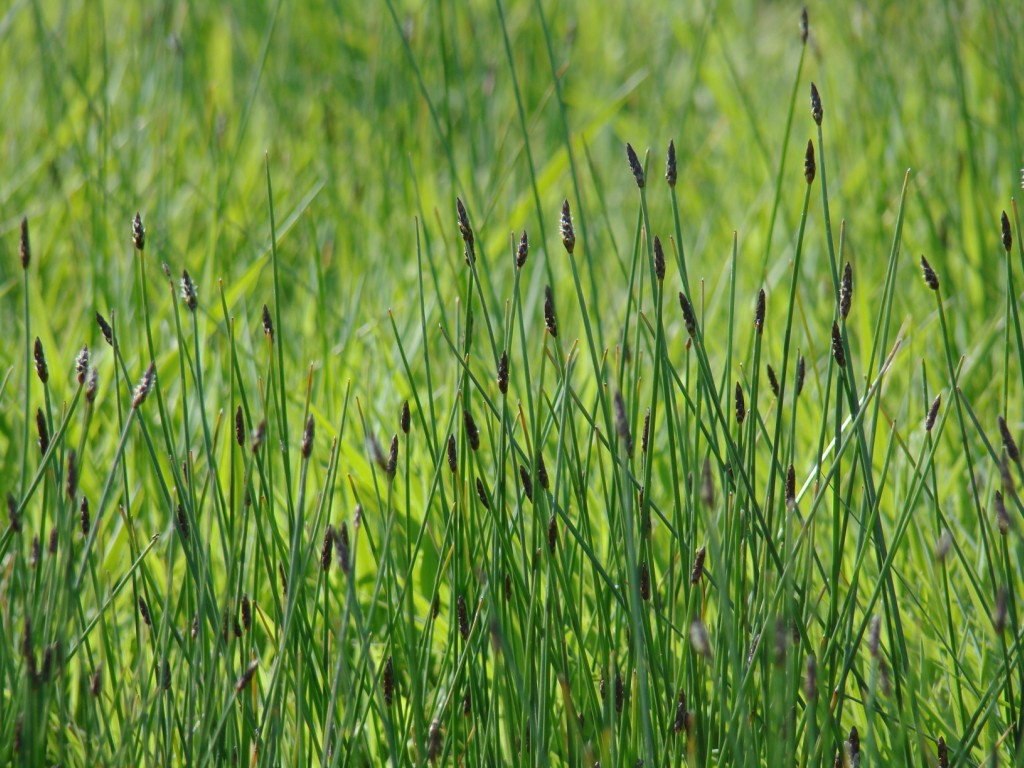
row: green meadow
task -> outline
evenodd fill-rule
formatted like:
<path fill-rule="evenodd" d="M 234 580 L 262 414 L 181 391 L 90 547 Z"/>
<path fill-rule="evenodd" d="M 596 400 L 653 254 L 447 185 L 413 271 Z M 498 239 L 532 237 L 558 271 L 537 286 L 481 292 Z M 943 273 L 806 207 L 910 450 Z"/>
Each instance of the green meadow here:
<path fill-rule="evenodd" d="M 0 677 L 0 763 L 16 765 L 563 766 L 1024 766 L 1024 473 L 1017 442 L 1024 438 L 1024 240 L 1016 198 L 1024 181 L 1024 17 L 1012 2 L 864 3 L 591 3 L 545 0 L 214 3 L 11 0 L 0 12 Z"/>

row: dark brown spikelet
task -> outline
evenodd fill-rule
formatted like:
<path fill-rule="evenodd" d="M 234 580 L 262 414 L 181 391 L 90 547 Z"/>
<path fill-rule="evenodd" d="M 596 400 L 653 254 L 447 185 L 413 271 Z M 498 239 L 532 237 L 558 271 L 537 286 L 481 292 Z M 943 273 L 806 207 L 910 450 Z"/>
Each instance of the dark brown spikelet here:
<path fill-rule="evenodd" d="M 665 178 L 670 188 L 674 188 L 677 181 L 677 167 L 676 152 L 674 144 L 674 140 L 670 140 L 667 152 L 666 171 Z"/>
<path fill-rule="evenodd" d="M 939 279 L 936 273 L 923 254 L 920 259 L 920 263 L 924 280 L 928 288 L 934 291 L 938 291 L 939 287 Z"/>
<path fill-rule="evenodd" d="M 841 317 L 845 320 L 850 313 L 852 302 L 853 280 L 851 263 L 847 260 L 844 270 L 841 282 L 840 297 L 840 303 L 839 307 Z"/>
<path fill-rule="evenodd" d="M 113 346 L 113 331 L 111 326 L 102 314 L 97 311 L 96 316 L 97 323 L 105 340 L 109 346 Z"/>
<path fill-rule="evenodd" d="M 488 494 L 481 479 L 478 477 L 475 482 L 476 489 L 479 500 L 485 509 L 490 509 L 490 503 Z"/>
<path fill-rule="evenodd" d="M 474 235 L 468 218 L 468 214 L 461 198 L 457 197 L 456 200 L 458 228 L 463 239 L 468 248 L 472 248 L 474 241 Z"/>
<path fill-rule="evenodd" d="M 557 337 L 557 320 L 555 311 L 554 298 L 553 292 L 550 286 L 545 286 L 545 292 L 544 311 L 545 327 L 552 337 Z"/>
<path fill-rule="evenodd" d="M 447 460 L 450 470 L 454 474 L 457 470 L 457 466 L 456 439 L 454 434 L 450 434 L 447 443 Z"/>
<path fill-rule="evenodd" d="M 1006 628 L 1007 610 L 1007 597 L 1008 595 L 1006 586 L 1001 586 L 997 591 L 995 603 L 992 616 L 993 626 L 997 634 L 1002 634 Z"/>
<path fill-rule="evenodd" d="M 432 602 L 431 611 L 431 618 L 436 619 L 439 613 L 440 609 L 440 604 L 439 595 L 435 594 Z"/>
<path fill-rule="evenodd" d="M 735 407 L 735 413 L 737 424 L 741 424 L 744 422 L 746 415 L 746 409 L 745 400 L 741 384 L 737 380 L 734 391 Z"/>
<path fill-rule="evenodd" d="M 315 434 L 315 420 L 311 413 L 308 418 L 304 429 L 300 446 L 300 451 L 302 458 L 309 459 L 311 455 Z"/>
<path fill-rule="evenodd" d="M 706 556 L 706 546 L 701 546 L 696 552 L 694 561 L 690 576 L 690 582 L 693 586 L 699 583 L 704 573 L 704 564 Z"/>
<path fill-rule="evenodd" d="M 48 383 L 48 369 L 42 344 L 40 338 L 36 337 L 34 343 L 34 347 L 33 354 L 37 375 L 39 379 L 44 385 Z"/>
<path fill-rule="evenodd" d="M 240 693 L 249 686 L 258 668 L 258 661 L 256 660 L 251 661 L 237 681 L 235 685 L 235 692 Z"/>
<path fill-rule="evenodd" d="M 322 572 L 329 572 L 330 567 L 333 556 L 333 552 L 335 536 L 335 532 L 333 526 L 329 524 L 327 525 L 323 539 L 320 560 Z"/>
<path fill-rule="evenodd" d="M 520 464 L 519 469 L 520 479 L 524 494 L 529 501 L 533 502 L 533 487 L 530 472 L 525 465 Z"/>
<path fill-rule="evenodd" d="M 706 508 L 710 509 L 714 507 L 715 499 L 715 490 L 710 458 L 706 457 L 702 467 L 700 491 L 700 497 L 702 502 Z"/>
<path fill-rule="evenodd" d="M 252 605 L 247 593 L 243 593 L 241 600 L 241 604 L 240 608 L 242 624 L 245 631 L 250 631 L 252 624 Z"/>
<path fill-rule="evenodd" d="M 85 382 L 87 377 L 89 364 L 89 351 L 87 345 L 83 345 L 82 350 L 76 355 L 75 362 L 76 381 L 82 386 Z"/>
<path fill-rule="evenodd" d="M 819 126 L 821 125 L 823 116 L 823 109 L 819 93 L 816 86 L 812 81 L 810 89 L 810 100 L 812 116 L 815 123 Z"/>
<path fill-rule="evenodd" d="M 859 733 L 856 726 L 852 726 L 849 733 L 849 737 L 846 744 L 848 754 L 851 765 L 859 765 L 860 749 L 860 744 Z"/>
<path fill-rule="evenodd" d="M 619 437 L 623 441 L 628 456 L 632 458 L 633 450 L 633 444 L 624 402 L 622 395 L 620 391 L 616 391 L 614 398 L 615 423 L 616 431 Z"/>
<path fill-rule="evenodd" d="M 679 291 L 679 302 L 683 315 L 686 328 L 688 333 L 691 338 L 695 337 L 696 333 L 696 317 L 692 305 L 683 292 Z"/>
<path fill-rule="evenodd" d="M 245 426 L 244 417 L 241 405 L 238 405 L 235 414 L 235 437 L 237 444 L 242 448 L 245 444 L 246 431 Z"/>
<path fill-rule="evenodd" d="M 88 499 L 83 495 L 80 505 L 80 519 L 81 529 L 83 537 L 87 537 L 89 535 L 90 525 L 90 509 Z"/>
<path fill-rule="evenodd" d="M 993 504 L 996 515 L 998 528 L 1001 535 L 1006 536 L 1011 526 L 1011 519 L 1007 512 L 1003 496 L 1000 491 L 994 491 Z"/>
<path fill-rule="evenodd" d="M 96 398 L 98 387 L 98 374 L 96 369 L 92 369 L 89 373 L 87 381 L 85 394 L 87 403 L 91 405 L 94 404 Z"/>
<path fill-rule="evenodd" d="M 538 482 L 544 490 L 549 490 L 549 478 L 543 456 L 539 451 L 536 457 L 536 470 Z"/>
<path fill-rule="evenodd" d="M 838 324 L 834 322 L 832 328 L 832 340 L 831 347 L 833 356 L 837 365 L 841 368 L 845 368 L 846 361 L 842 338 Z"/>
<path fill-rule="evenodd" d="M 796 505 L 796 482 L 794 465 L 791 463 L 788 468 L 786 477 L 785 490 L 785 496 L 786 506 L 791 509 Z"/>
<path fill-rule="evenodd" d="M 152 618 L 147 604 L 142 596 L 139 596 L 138 601 L 138 609 L 140 616 L 145 624 L 150 627 L 152 626 Z"/>
<path fill-rule="evenodd" d="M 626 143 L 626 148 L 627 156 L 631 171 L 639 189 L 645 187 L 645 181 L 643 168 L 634 149 L 630 143 Z"/>
<path fill-rule="evenodd" d="M 925 428 L 926 432 L 930 432 L 934 427 L 941 404 L 941 394 L 939 394 L 933 400 L 928 410 L 925 421 Z"/>
<path fill-rule="evenodd" d="M 18 504 L 16 499 L 12 493 L 8 491 L 6 498 L 9 522 L 12 533 L 20 533 L 22 529 L 20 517 L 18 513 Z"/>
<path fill-rule="evenodd" d="M 467 718 L 471 716 L 472 712 L 472 707 L 471 690 L 467 688 L 462 703 L 462 708 L 463 716 Z"/>
<path fill-rule="evenodd" d="M 807 148 L 805 152 L 804 169 L 804 173 L 805 179 L 808 185 L 812 184 L 815 178 L 816 172 L 816 167 L 813 142 L 810 139 L 807 144 Z"/>
<path fill-rule="evenodd" d="M 527 233 L 525 229 L 522 233 L 516 253 L 515 262 L 517 269 L 522 269 L 525 265 L 527 261 L 529 252 L 529 243 Z"/>
<path fill-rule="evenodd" d="M 621 713 L 625 702 L 625 688 L 623 679 L 620 673 L 616 672 L 614 692 L 616 713 Z"/>
<path fill-rule="evenodd" d="M 572 221 L 570 207 L 567 199 L 565 199 L 562 204 L 560 223 L 560 230 L 563 244 L 568 254 L 573 255 L 575 244 L 575 236 Z"/>
<path fill-rule="evenodd" d="M 251 444 L 251 449 L 254 454 L 258 452 L 261 447 L 265 437 L 266 431 L 266 420 L 262 419 L 257 426 L 252 435 Z"/>
<path fill-rule="evenodd" d="M 393 435 L 390 445 L 385 468 L 386 473 L 389 478 L 394 478 L 397 470 L 398 454 L 399 446 L 397 433 Z"/>
<path fill-rule="evenodd" d="M 762 287 L 759 291 L 755 306 L 754 325 L 756 333 L 760 335 L 763 331 L 766 309 L 766 301 L 765 292 Z"/>
<path fill-rule="evenodd" d="M 809 33 L 809 27 L 808 12 L 806 6 L 801 9 L 801 13 L 799 25 L 799 31 L 802 44 L 806 44 Z"/>
<path fill-rule="evenodd" d="M 30 567 L 35 568 L 40 559 L 40 544 L 38 535 L 33 537 L 30 549 L 29 563 Z"/>
<path fill-rule="evenodd" d="M 506 351 L 502 351 L 501 357 L 499 359 L 497 369 L 497 383 L 499 391 L 503 394 L 507 394 L 509 382 L 509 376 L 508 357 Z"/>
<path fill-rule="evenodd" d="M 510 574 L 506 571 L 504 578 L 504 591 L 506 603 L 510 600 L 512 595 L 512 580 Z"/>
<path fill-rule="evenodd" d="M 138 409 L 145 401 L 153 387 L 153 383 L 156 379 L 156 366 L 151 362 L 139 381 L 139 385 L 135 388 L 135 392 L 132 398 L 132 408 Z"/>
<path fill-rule="evenodd" d="M 75 450 L 71 449 L 68 453 L 67 467 L 66 472 L 66 490 L 68 498 L 73 501 L 77 494 L 78 474 L 77 456 Z"/>
<path fill-rule="evenodd" d="M 45 455 L 50 445 L 50 441 L 46 419 L 42 409 L 38 408 L 36 415 L 36 422 L 38 437 L 38 442 L 41 454 Z"/>
<path fill-rule="evenodd" d="M 190 311 L 195 312 L 197 305 L 197 290 L 194 282 L 187 270 L 183 270 L 180 284 L 181 290 L 181 295 L 183 300 Z"/>
<path fill-rule="evenodd" d="M 681 687 L 676 700 L 675 715 L 673 723 L 673 732 L 678 734 L 682 732 L 686 729 L 687 717 L 686 701 L 685 694 Z"/>
<path fill-rule="evenodd" d="M 557 546 L 558 535 L 557 516 L 553 511 L 548 522 L 548 545 L 550 554 L 554 554 Z"/>
<path fill-rule="evenodd" d="M 646 602 L 650 600 L 651 594 L 651 582 L 649 566 L 645 560 L 639 567 L 639 588 L 641 599 Z"/>
<path fill-rule="evenodd" d="M 471 413 L 468 409 L 463 409 L 463 419 L 466 434 L 471 450 L 478 451 L 480 444 L 480 435 L 479 430 Z"/>
<path fill-rule="evenodd" d="M 171 670 L 169 662 L 165 658 L 160 665 L 160 686 L 162 690 L 169 691 L 171 687 Z"/>
<path fill-rule="evenodd" d="M 441 755 L 443 744 L 443 737 L 439 720 L 435 718 L 429 726 L 427 742 L 427 757 L 432 763 Z"/>
<path fill-rule="evenodd" d="M 139 212 L 137 212 L 133 220 L 132 227 L 132 241 L 135 248 L 140 252 L 144 251 L 145 243 L 145 229 Z"/>
<path fill-rule="evenodd" d="M 804 385 L 806 373 L 806 365 L 804 356 L 800 355 L 797 361 L 795 379 L 795 396 L 798 397 L 801 393 Z"/>
<path fill-rule="evenodd" d="M 773 394 L 777 399 L 779 396 L 779 385 L 776 374 L 772 366 L 769 363 L 766 367 L 769 384 Z"/>
<path fill-rule="evenodd" d="M 386 660 L 383 669 L 381 683 L 383 697 L 386 706 L 391 707 L 393 700 L 395 683 L 394 674 L 393 658 L 390 654 Z"/>
<path fill-rule="evenodd" d="M 651 415 L 650 409 L 648 408 L 645 415 L 641 437 L 641 447 L 642 453 L 646 455 L 648 451 Z"/>
<path fill-rule="evenodd" d="M 272 342 L 274 339 L 274 326 L 268 306 L 264 303 L 262 310 L 262 325 L 264 332 Z"/>
<path fill-rule="evenodd" d="M 1008 458 L 1015 463 L 1020 463 L 1020 454 L 1015 440 L 1004 417 L 999 415 L 998 420 L 998 426 L 1002 441 L 1003 446 L 1006 451 Z"/>
<path fill-rule="evenodd" d="M 404 400 L 400 412 L 400 428 L 403 434 L 409 434 L 411 426 L 411 416 L 409 404 L 407 400 Z"/>
<path fill-rule="evenodd" d="M 947 746 L 943 738 L 939 737 L 937 741 L 937 750 L 938 764 L 939 768 L 949 768 L 949 763 Z"/>
<path fill-rule="evenodd" d="M 50 530 L 48 546 L 48 551 L 50 555 L 55 555 L 58 547 L 58 535 L 59 533 L 58 528 L 54 527 Z"/>
<path fill-rule="evenodd" d="M 459 632 L 463 640 L 468 640 L 469 634 L 469 621 L 467 607 L 465 599 L 463 595 L 459 595 L 457 599 L 457 615 Z"/>
<path fill-rule="evenodd" d="M 98 665 L 93 673 L 90 677 L 89 686 L 89 693 L 93 698 L 97 698 L 101 692 L 102 688 L 102 666 Z"/>
<path fill-rule="evenodd" d="M 1005 251 L 1009 253 L 1012 246 L 1012 236 L 1010 224 L 1008 217 L 1005 211 L 1002 211 L 1001 216 L 1001 225 L 1002 243 Z"/>
<path fill-rule="evenodd" d="M 182 505 L 180 503 L 177 505 L 176 516 L 177 526 L 180 534 L 183 540 L 188 541 L 190 534 L 190 530 L 187 516 Z"/>
<path fill-rule="evenodd" d="M 664 252 L 660 237 L 655 236 L 653 243 L 655 276 L 660 283 L 664 280 L 666 269 L 666 265 Z"/>
<path fill-rule="evenodd" d="M 28 224 L 27 217 L 23 217 L 21 221 L 21 230 L 19 251 L 20 259 L 23 270 L 27 270 L 31 260 L 31 254 Z"/>

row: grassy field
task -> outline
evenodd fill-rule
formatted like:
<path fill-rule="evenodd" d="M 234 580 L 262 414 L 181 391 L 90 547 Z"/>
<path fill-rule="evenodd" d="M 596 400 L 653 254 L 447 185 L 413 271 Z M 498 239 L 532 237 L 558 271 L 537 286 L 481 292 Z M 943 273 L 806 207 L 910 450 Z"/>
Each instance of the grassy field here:
<path fill-rule="evenodd" d="M 637 766 L 1024 765 L 1024 525 L 1018 438 L 1024 437 L 1024 251 L 1016 202 L 1024 163 L 1024 18 L 1011 2 L 823 4 L 762 3 L 646 3 L 612 8 L 564 0 L 187 4 L 14 0 L 0 14 L 0 478 L 0 763 L 30 765 L 426 765 Z"/>

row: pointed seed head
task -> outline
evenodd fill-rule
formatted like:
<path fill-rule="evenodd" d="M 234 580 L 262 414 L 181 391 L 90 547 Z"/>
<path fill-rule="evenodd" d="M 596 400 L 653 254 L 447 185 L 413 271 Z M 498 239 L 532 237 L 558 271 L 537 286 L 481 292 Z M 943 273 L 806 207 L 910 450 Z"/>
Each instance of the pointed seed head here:
<path fill-rule="evenodd" d="M 113 346 L 113 332 L 111 327 L 102 314 L 97 311 L 96 316 L 97 323 L 106 342 L 111 346 Z"/>
<path fill-rule="evenodd" d="M 695 339 L 696 331 L 696 317 L 692 305 L 683 292 L 679 291 L 679 302 L 683 314 L 685 326 L 690 337 Z"/>
<path fill-rule="evenodd" d="M 799 25 L 799 31 L 802 44 L 806 44 L 809 33 L 809 27 L 808 12 L 806 6 L 801 9 L 801 13 Z"/>
<path fill-rule="evenodd" d="M 519 469 L 520 478 L 524 494 L 529 501 L 533 502 L 533 491 L 532 480 L 528 468 L 524 465 L 520 464 Z"/>
<path fill-rule="evenodd" d="M 1009 253 L 1012 246 L 1012 236 L 1010 224 L 1008 217 L 1004 210 L 1001 214 L 1001 225 L 1002 243 L 1005 251 Z"/>
<path fill-rule="evenodd" d="M 805 153 L 804 170 L 805 179 L 808 185 L 812 184 L 815 178 L 816 172 L 816 167 L 813 142 L 809 139 Z"/>
<path fill-rule="evenodd" d="M 932 402 L 927 413 L 925 421 L 925 431 L 930 433 L 934 426 L 941 404 L 941 394 L 938 394 Z"/>
<path fill-rule="evenodd" d="M 614 398 L 614 404 L 616 432 L 625 445 L 627 454 L 632 458 L 633 445 L 623 397 L 620 391 L 616 391 Z"/>
<path fill-rule="evenodd" d="M 463 411 L 464 426 L 466 434 L 470 447 L 474 452 L 478 450 L 480 445 L 480 437 L 479 430 L 469 410 L 467 409 Z"/>
<path fill-rule="evenodd" d="M 927 287 L 933 291 L 938 291 L 939 287 L 939 279 L 936 273 L 924 255 L 921 255 L 920 261 L 923 277 Z"/>
<path fill-rule="evenodd" d="M 522 269 L 527 262 L 529 250 L 529 244 L 527 231 L 523 230 L 516 253 L 515 261 L 517 269 Z"/>
<path fill-rule="evenodd" d="M 646 560 L 639 565 L 639 590 L 642 601 L 646 602 L 650 600 L 651 594 L 650 572 Z"/>
<path fill-rule="evenodd" d="M 498 362 L 497 371 L 497 385 L 502 395 L 507 394 L 509 381 L 509 369 L 507 352 L 503 350 Z"/>
<path fill-rule="evenodd" d="M 832 351 L 836 364 L 841 368 L 845 368 L 846 361 L 842 338 L 838 324 L 834 320 L 832 328 Z"/>
<path fill-rule="evenodd" d="M 134 393 L 132 405 L 133 409 L 138 409 L 144 402 L 148 396 L 153 386 L 155 379 L 155 365 L 151 362 L 147 368 Z"/>
<path fill-rule="evenodd" d="M 762 287 L 759 291 L 755 307 L 754 324 L 755 330 L 759 336 L 763 331 L 766 308 L 766 303 L 765 292 Z"/>
<path fill-rule="evenodd" d="M 407 435 L 409 434 L 411 426 L 411 415 L 408 400 L 404 400 L 400 412 L 400 428 L 403 433 Z"/>
<path fill-rule="evenodd" d="M 575 237 L 568 200 L 563 201 L 561 212 L 560 228 L 563 245 L 568 253 L 572 255 L 574 251 L 575 243 Z"/>
<path fill-rule="evenodd" d="M 315 422 L 314 417 L 311 413 L 308 418 L 304 429 L 300 446 L 300 451 L 302 458 L 309 459 L 311 455 L 315 434 Z"/>
<path fill-rule="evenodd" d="M 181 295 L 183 300 L 190 311 L 195 312 L 197 305 L 197 290 L 195 284 L 187 270 L 183 270 L 180 286 L 181 286 Z"/>
<path fill-rule="evenodd" d="M 544 311 L 545 327 L 552 337 L 557 337 L 557 321 L 555 311 L 553 291 L 550 286 L 546 286 L 545 291 Z"/>
<path fill-rule="evenodd" d="M 38 442 L 41 454 L 45 456 L 50 444 L 50 439 L 46 419 L 42 409 L 38 407 L 36 415 L 36 424 L 38 436 Z"/>
<path fill-rule="evenodd" d="M 37 375 L 42 384 L 46 385 L 48 382 L 48 369 L 42 344 L 39 337 L 35 337 L 33 354 Z"/>
<path fill-rule="evenodd" d="M 796 482 L 794 465 L 791 463 L 788 468 L 786 477 L 785 492 L 785 498 L 786 504 L 789 509 L 793 509 L 796 504 Z"/>
<path fill-rule="evenodd" d="M 265 334 L 269 337 L 270 341 L 274 341 L 274 328 L 272 318 L 267 304 L 264 304 L 262 310 L 262 326 Z"/>
<path fill-rule="evenodd" d="M 772 393 L 777 399 L 779 396 L 779 383 L 777 379 L 776 374 L 772 366 L 769 364 L 766 366 L 767 376 Z"/>
<path fill-rule="evenodd" d="M 674 140 L 670 140 L 667 152 L 666 172 L 665 177 L 670 188 L 674 188 L 677 181 L 677 169 L 676 152 L 674 144 Z"/>
<path fill-rule="evenodd" d="M 27 217 L 23 217 L 21 221 L 21 230 L 19 250 L 20 259 L 23 270 L 27 270 L 31 260 L 31 254 L 28 224 Z"/>
<path fill-rule="evenodd" d="M 841 282 L 840 297 L 840 315 L 845 320 L 850 313 L 852 301 L 853 281 L 851 262 L 847 261 L 844 270 Z"/>
<path fill-rule="evenodd" d="M 144 249 L 145 245 L 145 229 L 140 215 L 137 211 L 133 220 L 132 229 L 132 239 L 134 247 L 141 253 Z"/>
<path fill-rule="evenodd" d="M 643 168 L 634 149 L 630 143 L 626 143 L 626 148 L 627 156 L 631 171 L 639 189 L 645 187 L 645 181 Z"/>
<path fill-rule="evenodd" d="M 815 123 L 819 126 L 821 125 L 823 116 L 823 109 L 819 93 L 816 86 L 812 81 L 810 92 L 810 100 L 812 116 Z"/>
<path fill-rule="evenodd" d="M 999 415 L 998 420 L 998 425 L 1003 445 L 1009 459 L 1015 463 L 1020 463 L 1020 455 L 1018 447 L 1014 438 L 1004 417 Z"/>

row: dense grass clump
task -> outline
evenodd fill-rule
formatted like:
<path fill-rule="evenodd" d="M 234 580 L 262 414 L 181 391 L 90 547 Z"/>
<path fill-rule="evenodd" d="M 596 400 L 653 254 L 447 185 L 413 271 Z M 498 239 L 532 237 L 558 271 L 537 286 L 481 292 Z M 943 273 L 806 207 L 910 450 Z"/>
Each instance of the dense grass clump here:
<path fill-rule="evenodd" d="M 1020 311 L 1024 250 L 1014 189 L 1020 162 L 1021 22 L 1009 7 L 878 10 L 647 5 L 626 11 L 553 3 L 401 6 L 108 8 L 110 19 L 90 4 L 17 3 L 0 24 L 7 104 L 23 104 L 0 131 L 11 161 L 0 191 L 0 488 L 7 502 L 0 535 L 0 762 L 30 765 L 973 765 L 1024 762 L 1021 454 L 1024 364 Z"/>

